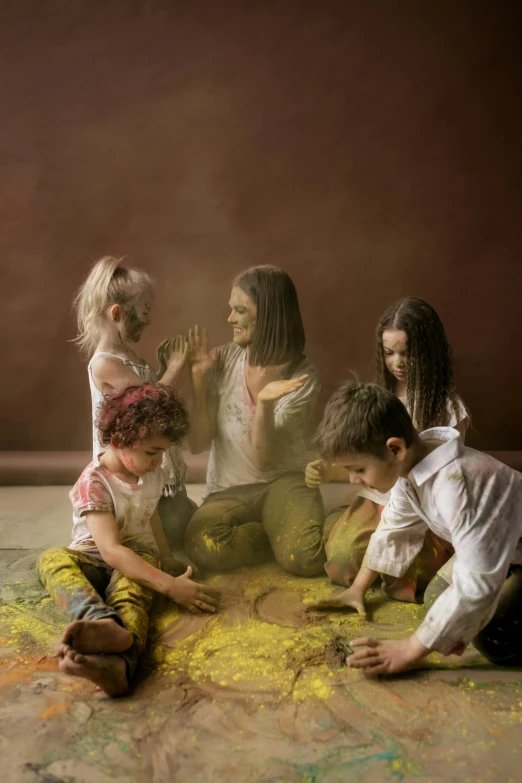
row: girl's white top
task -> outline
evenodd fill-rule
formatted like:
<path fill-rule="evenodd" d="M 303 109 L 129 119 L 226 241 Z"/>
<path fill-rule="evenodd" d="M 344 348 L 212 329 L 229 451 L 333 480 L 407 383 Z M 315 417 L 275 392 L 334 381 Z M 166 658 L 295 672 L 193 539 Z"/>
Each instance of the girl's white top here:
<path fill-rule="evenodd" d="M 95 422 L 98 408 L 104 398 L 103 393 L 99 390 L 94 381 L 92 367 L 93 361 L 101 356 L 116 359 L 131 369 L 143 383 L 157 383 L 157 378 L 153 369 L 146 363 L 138 364 L 114 354 L 106 352 L 97 352 L 91 359 L 88 365 L 88 371 L 92 405 L 93 447 L 93 456 L 95 460 L 108 448 L 100 444 L 97 429 Z M 178 445 L 173 445 L 165 452 L 162 467 L 166 477 L 165 495 L 173 496 L 184 487 L 186 470 L 181 449 Z"/>
<path fill-rule="evenodd" d="M 270 471 L 259 471 L 252 461 L 252 435 L 256 406 L 250 396 L 246 382 L 246 350 L 232 343 L 219 347 L 216 367 L 209 380 L 209 393 L 217 397 L 217 418 L 216 431 L 212 444 L 207 473 L 207 494 L 235 486 L 271 481 L 290 471 L 304 470 L 306 463 L 304 435 L 320 389 L 320 384 L 315 367 L 303 356 L 289 377 L 294 378 L 306 374 L 310 375 L 302 388 L 278 400 L 275 406 L 274 418 L 276 431 L 284 437 L 285 443 L 277 464 Z"/>
<path fill-rule="evenodd" d="M 73 509 L 73 520 L 72 541 L 69 548 L 81 551 L 101 559 L 100 554 L 89 530 L 86 519 L 86 512 L 108 512 L 114 515 L 122 544 L 131 543 L 140 548 L 157 553 L 157 547 L 151 528 L 150 521 L 163 491 L 166 477 L 161 467 L 147 474 L 134 485 L 124 482 L 109 471 L 96 458 L 85 469 L 69 494 Z"/>
<path fill-rule="evenodd" d="M 413 468 L 406 479 L 400 477 L 392 489 L 390 500 L 382 512 L 381 520 L 368 545 L 363 565 L 378 572 L 400 577 L 405 573 L 420 551 L 428 529 L 451 544 L 455 550 L 450 586 L 436 601 L 415 633 L 418 638 L 428 649 L 447 654 L 459 643 L 469 643 L 485 626 L 494 614 L 502 587 L 511 564 L 522 564 L 522 475 L 488 455 L 464 446 L 458 432 L 448 426 L 427 430 L 419 435 L 424 440 L 438 440 L 442 443 Z"/>

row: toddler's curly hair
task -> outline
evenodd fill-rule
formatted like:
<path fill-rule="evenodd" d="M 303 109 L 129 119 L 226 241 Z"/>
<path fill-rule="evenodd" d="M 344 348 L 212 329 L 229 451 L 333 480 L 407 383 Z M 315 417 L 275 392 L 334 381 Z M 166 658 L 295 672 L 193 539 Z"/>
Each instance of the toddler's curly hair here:
<path fill-rule="evenodd" d="M 174 444 L 179 443 L 189 432 L 189 420 L 182 398 L 174 388 L 160 384 L 146 384 L 127 387 L 123 392 L 113 395 L 107 395 L 99 406 L 96 421 L 100 442 L 104 445 L 112 444 L 118 448 L 133 447 L 146 438 L 160 434 L 165 436 Z"/>

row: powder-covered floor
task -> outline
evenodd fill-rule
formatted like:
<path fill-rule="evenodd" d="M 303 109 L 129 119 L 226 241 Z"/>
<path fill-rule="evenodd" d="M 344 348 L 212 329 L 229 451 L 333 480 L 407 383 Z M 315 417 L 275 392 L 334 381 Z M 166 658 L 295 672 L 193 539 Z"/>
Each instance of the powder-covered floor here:
<path fill-rule="evenodd" d="M 367 680 L 343 666 L 343 639 L 368 634 L 396 639 L 411 632 L 422 616 L 422 607 L 386 601 L 375 591 L 370 602 L 371 622 L 362 622 L 353 613 L 307 613 L 306 602 L 329 594 L 327 578 L 299 579 L 288 576 L 273 564 L 214 577 L 212 582 L 223 590 L 223 606 L 219 617 L 197 617 L 178 611 L 174 604 L 158 599 L 151 623 L 150 645 L 133 695 L 111 701 L 89 683 L 60 674 L 52 655 L 65 620 L 36 582 L 34 562 L 41 549 L 69 543 L 70 517 L 66 487 L 0 488 L 0 723 L 1 779 L 7 783 L 145 783 L 233 781 L 285 781 L 292 783 L 331 783 L 393 781 L 467 781 L 475 783 L 519 781 L 522 758 L 522 671 L 500 670 L 486 664 L 471 648 L 464 657 L 444 661 L 432 655 L 423 670 L 388 680 Z"/>

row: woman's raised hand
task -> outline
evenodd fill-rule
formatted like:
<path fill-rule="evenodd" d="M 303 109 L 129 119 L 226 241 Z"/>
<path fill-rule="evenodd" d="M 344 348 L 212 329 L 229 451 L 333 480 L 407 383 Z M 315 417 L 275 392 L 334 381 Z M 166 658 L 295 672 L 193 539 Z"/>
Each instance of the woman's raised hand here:
<path fill-rule="evenodd" d="M 205 328 L 202 329 L 197 325 L 189 330 L 187 360 L 192 373 L 195 374 L 206 374 L 214 368 L 217 357 L 216 349 L 208 350 L 208 330 Z"/>
<path fill-rule="evenodd" d="M 285 396 L 300 389 L 302 387 L 309 376 L 307 374 L 288 380 L 280 380 L 271 382 L 260 391 L 257 398 L 261 402 L 267 402 L 276 401 Z"/>

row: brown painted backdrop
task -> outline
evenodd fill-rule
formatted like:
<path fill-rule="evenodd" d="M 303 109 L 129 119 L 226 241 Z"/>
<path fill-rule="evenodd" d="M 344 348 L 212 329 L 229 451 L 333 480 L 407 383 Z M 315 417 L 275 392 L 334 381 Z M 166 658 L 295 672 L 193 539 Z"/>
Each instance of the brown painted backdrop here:
<path fill-rule="evenodd" d="M 154 323 L 144 339 L 142 353 L 149 358 L 161 336 L 206 322 L 216 343 L 228 339 L 226 320 L 230 278 L 246 265 L 269 261 L 289 270 L 298 288 L 307 330 L 308 352 L 321 371 L 325 397 L 350 369 L 369 379 L 375 321 L 393 298 L 409 294 L 427 298 L 441 314 L 454 349 L 458 387 L 475 417 L 471 443 L 489 449 L 522 449 L 521 380 L 522 121 L 518 3 L 442 2 L 213 2 L 89 0 L 0 3 L 0 201 L 2 281 L 0 314 L 3 332 L 1 449 L 89 449 L 90 409 L 86 368 L 69 339 L 75 335 L 69 303 L 92 262 L 104 253 L 125 255 L 154 274 L 158 281 Z"/>

